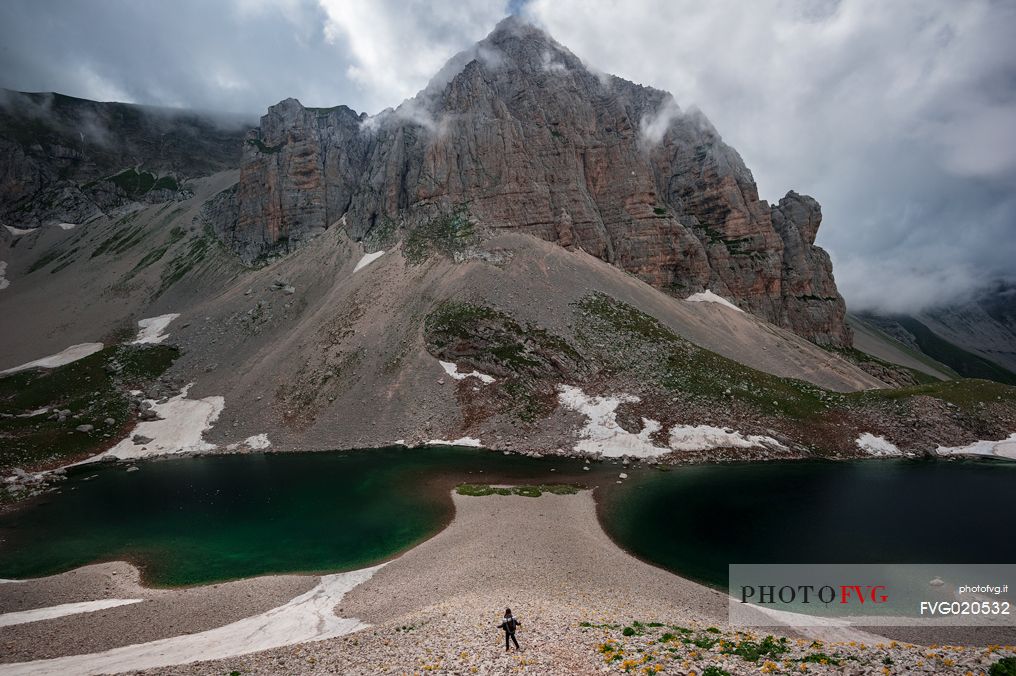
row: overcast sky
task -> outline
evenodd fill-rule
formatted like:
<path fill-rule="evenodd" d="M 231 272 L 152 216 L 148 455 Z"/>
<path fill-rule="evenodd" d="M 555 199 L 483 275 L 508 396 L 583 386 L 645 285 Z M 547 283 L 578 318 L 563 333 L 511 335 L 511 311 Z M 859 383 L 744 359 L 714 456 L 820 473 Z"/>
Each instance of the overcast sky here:
<path fill-rule="evenodd" d="M 509 10 L 528 16 L 594 68 L 672 92 L 682 107 L 699 106 L 752 170 L 763 198 L 776 202 L 789 188 L 815 196 L 823 205 L 824 223 L 818 240 L 833 256 L 836 278 L 851 307 L 908 310 L 960 297 L 999 276 L 1016 276 L 1016 3 L 997 0 L 752 0 L 533 0 L 523 1 L 267 0 L 139 0 L 3 0 L 0 4 L 0 87 L 32 91 L 55 91 L 88 98 L 259 114 L 269 105 L 292 95 L 311 107 L 344 104 L 369 114 L 394 105 L 417 92 L 451 55 L 484 37 Z"/>

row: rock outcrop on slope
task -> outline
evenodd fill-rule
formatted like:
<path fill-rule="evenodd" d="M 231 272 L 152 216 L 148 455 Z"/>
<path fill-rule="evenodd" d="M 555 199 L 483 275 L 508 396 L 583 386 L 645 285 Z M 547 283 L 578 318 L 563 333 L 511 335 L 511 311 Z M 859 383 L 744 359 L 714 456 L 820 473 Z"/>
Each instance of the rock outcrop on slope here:
<path fill-rule="evenodd" d="M 272 107 L 247 139 L 240 183 L 234 192 L 223 196 L 215 226 L 223 238 L 248 261 L 289 250 L 338 222 L 355 239 L 373 243 L 462 207 L 482 229 L 514 229 L 593 254 L 680 298 L 706 288 L 732 299 L 745 309 L 821 344 L 844 346 L 852 342 L 826 254 L 813 244 L 821 213 L 815 200 L 790 193 L 775 207 L 760 199 L 750 171 L 700 112 L 682 112 L 668 93 L 593 72 L 540 30 L 509 17 L 479 44 L 454 58 L 415 98 L 369 119 L 344 107 L 313 110 L 290 98 Z"/>
<path fill-rule="evenodd" d="M 814 243 L 821 220 L 821 207 L 815 199 L 790 191 L 771 211 L 771 220 L 783 243 L 783 264 L 781 282 L 782 313 L 777 323 L 789 328 L 808 327 L 808 337 L 821 345 L 848 346 L 852 339 L 846 322 L 845 305 L 837 289 L 833 278 L 831 261 L 827 253 Z"/>
<path fill-rule="evenodd" d="M 155 203 L 176 199 L 186 192 L 185 180 L 237 167 L 241 160 L 240 145 L 248 126 L 243 119 L 127 104 L 98 102 L 50 93 L 28 93 L 0 90 L 0 224 L 24 229 L 61 222 L 82 223 L 132 202 Z"/>

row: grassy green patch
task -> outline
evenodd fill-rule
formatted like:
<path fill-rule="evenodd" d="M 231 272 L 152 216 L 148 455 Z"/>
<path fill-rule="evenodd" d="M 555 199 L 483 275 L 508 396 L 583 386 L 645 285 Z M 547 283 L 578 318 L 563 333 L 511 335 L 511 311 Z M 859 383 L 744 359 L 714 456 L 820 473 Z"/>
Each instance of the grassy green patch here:
<path fill-rule="evenodd" d="M 107 253 L 115 255 L 127 251 L 141 241 L 146 236 L 146 229 L 143 223 L 136 223 L 141 211 L 135 211 L 118 220 L 115 225 L 114 233 L 100 243 L 91 254 L 91 259 Z"/>
<path fill-rule="evenodd" d="M 63 255 L 63 250 L 59 249 L 52 249 L 46 252 L 30 265 L 27 271 L 28 275 L 45 267 Z"/>
<path fill-rule="evenodd" d="M 433 311 L 425 320 L 425 330 L 429 347 L 451 361 L 457 361 L 453 354 L 482 368 L 486 366 L 528 376 L 560 375 L 565 369 L 565 362 L 576 362 L 581 360 L 580 354 L 564 340 L 542 329 L 530 325 L 522 326 L 507 314 L 489 307 L 467 303 L 446 302 Z"/>
<path fill-rule="evenodd" d="M 896 389 L 868 390 L 844 395 L 847 400 L 875 406 L 888 402 L 904 400 L 916 396 L 927 396 L 934 397 L 954 405 L 960 409 L 969 412 L 976 410 L 980 404 L 1000 402 L 1016 405 L 1016 388 L 993 381 L 972 379 L 938 381 L 928 384 Z"/>
<path fill-rule="evenodd" d="M 470 496 L 485 496 L 494 494 L 495 490 L 492 486 L 485 484 L 472 484 L 464 483 L 456 486 L 456 491 L 459 495 Z"/>
<path fill-rule="evenodd" d="M 181 227 L 175 227 L 170 230 L 168 240 L 163 244 L 149 252 L 135 265 L 130 274 L 132 275 L 160 260 L 174 243 L 180 240 L 186 233 Z"/>
<path fill-rule="evenodd" d="M 204 261 L 215 248 L 217 240 L 211 232 L 207 230 L 201 234 L 192 238 L 185 248 L 179 249 L 177 254 L 163 269 L 160 286 L 156 294 L 157 296 L 162 294 L 186 275 L 195 267 Z"/>
<path fill-rule="evenodd" d="M 52 369 L 31 369 L 0 378 L 0 412 L 14 417 L 0 417 L 0 472 L 15 467 L 29 468 L 53 463 L 58 460 L 87 453 L 116 437 L 130 418 L 127 390 L 143 387 L 164 372 L 179 355 L 177 348 L 160 345 L 116 345 L 69 364 Z M 70 412 L 64 421 L 50 419 L 50 415 L 57 409 Z M 51 409 L 45 413 L 29 417 L 16 417 L 43 408 Z M 86 424 L 93 425 L 92 432 L 77 432 L 76 427 Z"/>
<path fill-rule="evenodd" d="M 936 371 L 950 378 L 957 378 L 962 377 L 948 366 L 931 358 L 926 354 L 902 342 L 890 335 L 879 327 L 876 322 L 863 315 L 855 316 L 848 314 L 848 321 L 855 330 L 867 332 L 896 349 L 930 367 Z"/>
<path fill-rule="evenodd" d="M 1003 657 L 995 663 L 989 668 L 989 676 L 1016 676 L 1016 657 Z"/>
<path fill-rule="evenodd" d="M 841 348 L 829 346 L 823 346 L 829 351 L 859 366 L 863 369 L 865 364 L 873 364 L 892 373 L 897 376 L 897 382 L 917 384 L 928 384 L 940 382 L 939 379 L 922 371 L 883 360 L 855 348 Z"/>
<path fill-rule="evenodd" d="M 918 320 L 908 316 L 900 316 L 893 318 L 915 337 L 916 342 L 922 351 L 934 359 L 952 368 L 964 377 L 987 379 L 1016 386 L 1016 374 L 989 360 L 968 351 L 942 338 Z"/>
<path fill-rule="evenodd" d="M 112 176 L 107 177 L 107 180 L 120 188 L 131 197 L 138 197 L 148 193 L 156 183 L 157 177 L 152 173 L 145 171 L 140 172 L 133 168 L 131 168 Z"/>
<path fill-rule="evenodd" d="M 403 243 L 403 254 L 407 262 L 414 266 L 427 261 L 431 255 L 438 254 L 453 258 L 464 251 L 475 239 L 474 227 L 464 206 L 459 206 L 450 213 L 440 215 L 412 229 Z"/>
<path fill-rule="evenodd" d="M 156 180 L 152 188 L 154 190 L 169 190 L 175 192 L 179 190 L 179 186 L 175 177 L 171 176 L 162 176 Z"/>
<path fill-rule="evenodd" d="M 913 372 L 915 379 L 931 381 L 907 387 L 844 393 L 831 392 L 800 380 L 779 377 L 756 370 L 696 346 L 673 333 L 654 318 L 626 304 L 601 294 L 592 294 L 576 304 L 580 343 L 586 356 L 602 364 L 606 373 L 642 378 L 672 392 L 681 392 L 715 403 L 735 402 L 752 407 L 761 414 L 818 425 L 825 415 L 834 414 L 852 415 L 852 409 L 886 410 L 887 405 L 899 406 L 901 412 L 910 405 L 910 399 L 921 396 L 935 397 L 973 416 L 983 416 L 986 405 L 999 403 L 1016 407 L 1016 387 L 993 381 L 968 379 L 941 381 Z"/>
<path fill-rule="evenodd" d="M 730 654 L 737 655 L 749 662 L 756 662 L 762 657 L 769 657 L 776 658 L 789 651 L 786 638 L 777 639 L 768 634 L 761 642 L 757 642 L 745 639 L 735 642 L 726 644 L 719 650 L 723 654 Z"/>
<path fill-rule="evenodd" d="M 710 665 L 703 670 L 702 676 L 730 676 L 729 672 L 719 667 L 714 665 Z"/>
<path fill-rule="evenodd" d="M 283 143 L 276 146 L 267 146 L 259 139 L 248 139 L 246 144 L 256 147 L 258 151 L 264 154 L 275 154 L 280 152 L 284 145 Z"/>
<path fill-rule="evenodd" d="M 510 411 L 523 422 L 529 422 L 549 413 L 555 404 L 554 384 L 570 379 L 585 368 L 581 355 L 566 341 L 540 328 L 521 324 L 505 313 L 489 307 L 467 303 L 445 302 L 429 314 L 424 323 L 428 351 L 441 360 L 467 364 L 466 370 L 475 369 L 498 376 L 506 412 Z"/>
<path fill-rule="evenodd" d="M 74 262 L 73 258 L 66 258 L 59 263 L 57 265 L 50 269 L 50 274 L 54 274 L 64 269 L 69 266 Z"/>
<path fill-rule="evenodd" d="M 507 495 L 515 495 L 527 497 L 538 497 L 544 493 L 549 493 L 559 495 L 568 495 L 575 494 L 581 489 L 577 486 L 566 484 L 553 484 L 525 485 L 506 487 L 496 487 L 486 484 L 476 484 L 464 483 L 456 486 L 456 491 L 459 495 L 470 496 Z"/>
<path fill-rule="evenodd" d="M 815 418 L 826 410 L 825 392 L 819 388 L 803 381 L 778 377 L 751 368 L 699 347 L 677 335 L 653 317 L 627 304 L 605 295 L 597 293 L 587 296 L 577 303 L 580 334 L 586 347 L 596 352 L 609 373 L 645 376 L 666 390 L 684 392 L 714 400 L 734 398 L 752 405 L 761 412 L 799 419 Z"/>
<path fill-rule="evenodd" d="M 691 640 L 691 643 L 697 647 L 707 650 L 712 648 L 717 642 L 717 640 L 711 637 L 705 636 L 700 636 Z"/>
<path fill-rule="evenodd" d="M 369 253 L 375 252 L 379 250 L 387 250 L 395 243 L 398 226 L 396 222 L 389 217 L 385 216 L 370 229 L 363 239 L 364 250 Z"/>
<path fill-rule="evenodd" d="M 167 244 L 156 248 L 145 255 L 135 266 L 132 270 L 131 274 L 137 273 L 147 267 L 161 259 L 169 249 L 169 245 Z"/>

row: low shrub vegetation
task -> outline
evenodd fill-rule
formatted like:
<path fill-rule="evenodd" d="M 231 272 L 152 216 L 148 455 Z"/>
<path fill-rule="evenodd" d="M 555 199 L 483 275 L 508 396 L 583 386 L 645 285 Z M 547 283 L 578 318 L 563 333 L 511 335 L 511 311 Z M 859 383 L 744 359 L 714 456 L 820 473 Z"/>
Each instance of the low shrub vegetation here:
<path fill-rule="evenodd" d="M 514 495 L 526 497 L 538 497 L 544 493 L 549 493 L 559 495 L 567 495 L 576 494 L 581 489 L 577 486 L 568 484 L 550 484 L 507 486 L 493 486 L 486 484 L 476 484 L 464 483 L 456 486 L 456 492 L 460 495 L 468 496 L 509 495 Z"/>

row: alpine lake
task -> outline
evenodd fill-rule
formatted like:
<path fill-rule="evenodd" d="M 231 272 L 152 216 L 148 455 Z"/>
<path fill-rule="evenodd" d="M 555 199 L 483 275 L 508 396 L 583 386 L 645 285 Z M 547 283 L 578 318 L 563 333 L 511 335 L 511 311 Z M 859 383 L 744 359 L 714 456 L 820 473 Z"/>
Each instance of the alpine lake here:
<path fill-rule="evenodd" d="M 0 578 L 26 578 L 53 574 L 100 561 L 125 560 L 138 564 L 148 585 L 185 586 L 276 573 L 321 573 L 355 569 L 386 560 L 438 533 L 455 514 L 451 494 L 457 483 L 531 485 L 567 483 L 594 488 L 600 522 L 615 543 L 643 560 L 716 587 L 726 586 L 728 563 L 1007 563 L 1016 560 L 1016 510 L 1012 510 L 1016 464 L 985 461 L 873 460 L 842 462 L 808 461 L 627 468 L 615 461 L 592 462 L 556 457 L 536 458 L 468 448 L 434 446 L 415 449 L 396 447 L 356 451 L 256 454 L 163 458 L 139 463 L 129 472 L 126 465 L 103 463 L 72 468 L 58 489 L 0 516 Z M 630 476 L 617 484 L 620 471 Z"/>

